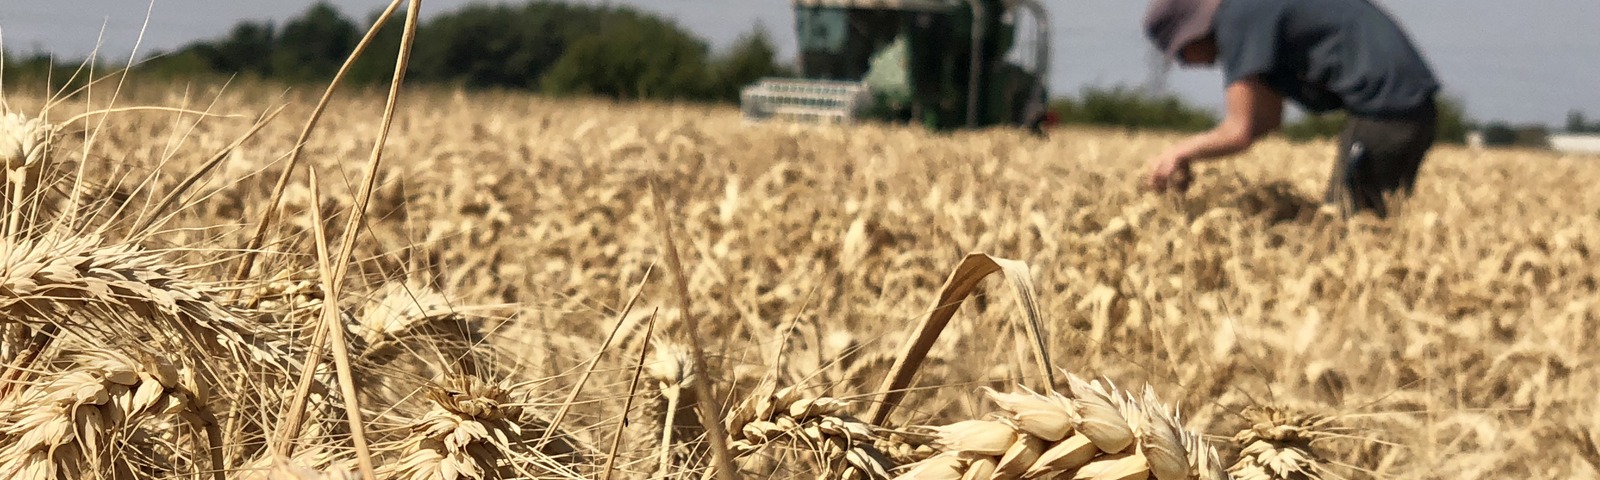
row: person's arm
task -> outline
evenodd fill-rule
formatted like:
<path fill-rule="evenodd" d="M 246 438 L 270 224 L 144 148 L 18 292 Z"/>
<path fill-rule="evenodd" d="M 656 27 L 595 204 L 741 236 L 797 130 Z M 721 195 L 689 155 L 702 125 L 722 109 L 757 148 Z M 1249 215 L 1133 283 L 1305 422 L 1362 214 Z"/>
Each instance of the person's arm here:
<path fill-rule="evenodd" d="M 1248 148 L 1258 139 L 1281 126 L 1284 99 L 1256 77 L 1248 77 L 1230 84 L 1225 93 L 1226 112 L 1223 120 L 1211 130 L 1194 136 L 1170 148 L 1151 162 L 1150 187 L 1158 191 L 1174 186 L 1187 189 L 1189 166 L 1194 162 L 1223 157 L 1240 152 Z"/>

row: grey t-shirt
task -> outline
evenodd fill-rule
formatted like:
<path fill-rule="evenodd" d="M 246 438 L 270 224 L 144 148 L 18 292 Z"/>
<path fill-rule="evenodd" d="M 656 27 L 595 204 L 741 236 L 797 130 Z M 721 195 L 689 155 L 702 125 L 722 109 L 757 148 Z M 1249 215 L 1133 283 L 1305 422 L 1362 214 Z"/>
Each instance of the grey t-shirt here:
<path fill-rule="evenodd" d="M 1441 87 L 1429 65 L 1399 25 L 1386 12 L 1367 0 L 1223 0 L 1215 16 L 1215 32 L 1219 53 L 1219 63 L 1229 84 L 1251 75 L 1260 75 L 1268 86 L 1311 112 L 1324 112 L 1342 108 L 1358 115 L 1404 115 L 1431 100 Z"/>

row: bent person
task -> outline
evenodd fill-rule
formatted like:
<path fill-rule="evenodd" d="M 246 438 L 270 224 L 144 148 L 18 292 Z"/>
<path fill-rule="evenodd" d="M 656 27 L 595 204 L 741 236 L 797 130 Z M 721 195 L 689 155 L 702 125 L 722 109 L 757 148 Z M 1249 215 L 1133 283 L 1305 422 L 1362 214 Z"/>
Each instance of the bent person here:
<path fill-rule="evenodd" d="M 1435 97 L 1441 87 L 1430 66 L 1401 27 L 1387 12 L 1367 0 L 1154 0 L 1143 24 L 1147 36 L 1169 59 L 1187 67 L 1220 65 L 1225 78 L 1225 116 L 1215 128 L 1176 144 L 1149 162 L 1148 186 L 1157 191 L 1187 188 L 1191 180 L 1190 164 L 1243 152 L 1261 137 L 1281 127 L 1285 98 L 1312 113 L 1346 110 L 1350 118 L 1342 134 L 1325 201 L 1340 204 L 1346 216 L 1364 210 L 1385 218 L 1388 214 L 1385 195 L 1412 192 L 1420 165 L 1434 142 L 1437 117 Z"/>

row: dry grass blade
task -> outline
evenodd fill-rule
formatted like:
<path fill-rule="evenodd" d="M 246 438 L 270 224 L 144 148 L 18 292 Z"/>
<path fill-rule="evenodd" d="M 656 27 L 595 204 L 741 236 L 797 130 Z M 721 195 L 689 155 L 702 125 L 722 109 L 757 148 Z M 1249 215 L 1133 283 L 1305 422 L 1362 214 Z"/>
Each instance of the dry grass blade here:
<path fill-rule="evenodd" d="M 344 329 L 331 326 L 339 321 L 338 300 L 358 233 L 359 224 L 363 219 L 381 163 L 383 147 L 387 139 L 415 36 L 421 0 L 409 0 L 405 25 L 380 128 L 367 165 L 365 175 L 344 229 L 345 236 L 333 265 L 324 264 L 322 270 L 326 301 L 322 316 L 332 340 L 332 349 L 351 431 L 351 439 L 354 444 L 361 473 L 366 480 L 375 480 L 372 456 L 364 431 L 363 418 L 350 365 L 350 358 L 344 335 Z M 284 434 L 292 438 L 297 433 L 291 431 Z"/>
<path fill-rule="evenodd" d="M 646 270 L 639 286 L 618 314 L 616 323 L 610 333 L 586 366 L 584 372 L 572 389 L 566 399 L 558 409 L 551 421 L 551 426 L 543 437 L 538 442 L 541 447 L 550 441 L 550 435 L 558 430 L 567 413 L 590 378 L 604 353 L 616 338 L 623 327 L 636 302 L 644 290 L 644 287 L 648 282 L 652 268 Z M 647 329 L 646 340 L 649 334 Z"/>
<path fill-rule="evenodd" d="M 608 452 L 601 479 L 610 480 L 615 469 L 618 454 L 626 429 L 629 425 L 628 416 L 631 412 L 634 399 L 638 391 L 639 384 L 644 372 L 651 339 L 655 329 L 657 311 L 652 310 L 648 318 L 644 335 L 645 341 L 640 342 L 640 349 L 634 369 L 629 384 L 629 389 L 625 398 L 621 417 L 616 428 L 613 433 L 613 440 Z"/>
<path fill-rule="evenodd" d="M 322 308 L 316 313 L 318 320 L 315 325 L 307 356 L 300 373 L 298 382 L 289 406 L 284 416 L 278 447 L 274 450 L 283 457 L 293 457 L 297 447 L 307 402 L 311 393 L 321 361 L 327 347 L 327 338 L 332 331 L 342 335 L 344 331 L 332 322 L 328 322 L 322 315 L 328 314 L 329 304 L 325 303 Z M 314 243 L 317 256 L 319 272 L 327 272 L 333 269 L 329 262 L 328 243 L 324 229 L 313 229 Z M 319 196 L 316 170 L 312 168 L 307 170 L 313 197 Z M 319 209 L 313 209 L 312 214 L 315 219 L 314 225 L 323 225 Z M 324 278 L 323 287 L 330 285 Z"/>
<path fill-rule="evenodd" d="M 243 249 L 244 253 L 232 278 L 236 281 L 242 281 L 249 277 L 259 251 L 264 244 L 268 230 L 276 217 L 278 207 L 289 181 L 297 166 L 303 149 L 326 109 L 336 90 L 357 60 L 377 37 L 378 33 L 391 16 L 406 0 L 392 0 L 386 8 L 378 16 L 335 75 L 314 108 L 291 151 L 290 158 L 275 184 L 269 200 L 254 233 Z"/>
<path fill-rule="evenodd" d="M 1035 345 L 1035 357 L 1046 385 L 1055 385 L 1054 375 L 1030 272 L 1025 263 L 978 253 L 967 256 L 949 276 L 929 314 L 911 334 L 895 361 L 879 390 L 881 397 L 869 416 L 872 424 L 883 425 L 903 397 L 926 356 L 955 313 L 982 280 L 993 273 L 1001 272 L 1008 280 L 1016 299 L 1026 318 L 1026 329 Z"/>
<path fill-rule="evenodd" d="M 409 0 L 406 19 L 380 129 L 374 144 L 361 188 L 344 230 L 345 235 L 333 273 L 325 272 L 324 282 L 330 282 L 324 314 L 325 321 L 333 322 L 339 320 L 337 308 L 339 290 L 352 255 L 359 224 L 363 219 L 381 163 L 383 148 L 386 143 L 414 42 L 422 0 Z M 348 349 L 341 330 L 333 338 L 334 357 L 343 391 L 360 469 L 365 480 L 376 480 L 371 456 L 363 430 L 362 413 L 356 398 L 356 388 L 351 371 Z"/>
<path fill-rule="evenodd" d="M 702 369 L 707 367 L 703 348 L 700 341 L 698 321 L 692 311 L 685 272 L 677 250 L 675 238 L 665 205 L 657 188 L 652 183 L 652 197 L 659 227 L 664 240 L 668 262 L 672 272 L 680 303 L 680 314 L 690 334 L 689 338 L 695 365 Z M 698 406 L 700 421 L 708 434 L 718 476 L 726 480 L 737 480 L 739 476 L 728 447 L 726 434 L 723 430 L 721 415 L 716 405 L 712 403 L 713 397 L 710 379 L 704 377 L 701 381 L 693 383 Z"/>
<path fill-rule="evenodd" d="M 140 212 L 140 218 L 129 230 L 135 235 L 141 235 L 162 218 L 168 210 L 176 204 L 185 193 L 214 169 L 233 152 L 267 125 L 282 111 L 284 107 L 278 107 L 256 121 L 254 125 L 232 143 L 215 154 L 174 188 L 168 191 L 167 195 L 154 206 Z"/>

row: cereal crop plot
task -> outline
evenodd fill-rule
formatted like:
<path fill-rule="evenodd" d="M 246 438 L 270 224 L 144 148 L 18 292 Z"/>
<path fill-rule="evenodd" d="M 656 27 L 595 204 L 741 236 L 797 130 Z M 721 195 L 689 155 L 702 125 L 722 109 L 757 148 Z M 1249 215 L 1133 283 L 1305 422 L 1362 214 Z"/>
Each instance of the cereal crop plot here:
<path fill-rule="evenodd" d="M 1332 145 L 1271 140 L 1250 154 L 1202 169 L 1188 195 L 1157 196 L 1138 190 L 1143 163 L 1176 136 L 1066 128 L 1044 140 L 1001 130 L 942 135 L 871 125 L 843 129 L 744 124 L 733 109 L 414 89 L 403 96 L 364 219 L 346 228 L 384 101 L 377 93 L 339 97 L 305 147 L 306 171 L 293 174 L 276 219 L 247 279 L 233 276 L 315 97 L 259 85 L 181 90 L 134 81 L 118 102 L 211 112 L 129 111 L 69 118 L 105 106 L 74 97 L 51 108 L 12 84 L 0 130 L 6 233 L 1 270 L 0 478 L 345 478 L 356 473 L 358 456 L 333 361 L 319 361 L 302 396 L 301 380 L 325 306 L 345 339 L 373 464 L 381 478 L 698 478 L 714 464 L 698 404 L 718 413 L 734 463 L 750 477 L 1083 478 L 1594 478 L 1600 475 L 1600 411 L 1594 397 L 1600 233 L 1600 162 L 1537 152 L 1440 149 L 1429 159 L 1416 195 L 1393 220 L 1340 220 L 1317 208 Z M 899 405 L 880 426 L 869 415 L 912 330 L 931 312 L 954 267 L 974 251 L 1023 263 L 1044 341 L 1030 341 L 1011 283 L 981 279 L 930 348 Z M 338 298 L 327 297 L 315 237 L 334 245 L 355 234 L 355 253 Z M 1057 385 L 1045 385 L 1034 351 L 1049 353 Z M 279 418 L 298 396 L 307 405 L 302 425 Z M 238 144 L 262 114 L 282 105 L 278 119 Z M 186 190 L 177 187 L 215 157 L 221 161 Z M 703 364 L 689 352 L 692 337 L 705 349 Z M 683 265 L 669 266 L 669 236 Z"/>

